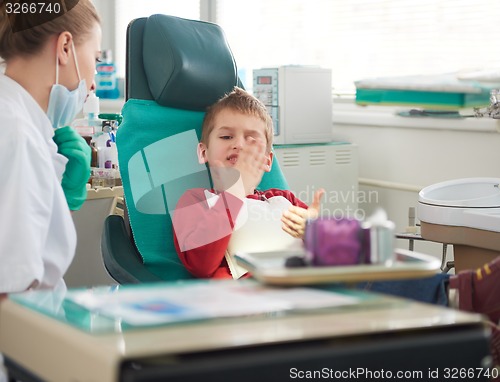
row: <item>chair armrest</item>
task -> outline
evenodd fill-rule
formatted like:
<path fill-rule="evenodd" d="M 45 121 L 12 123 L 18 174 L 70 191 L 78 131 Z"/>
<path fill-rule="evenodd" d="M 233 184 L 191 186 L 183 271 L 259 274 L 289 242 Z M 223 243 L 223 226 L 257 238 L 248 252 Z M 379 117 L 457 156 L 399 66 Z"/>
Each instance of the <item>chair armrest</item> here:
<path fill-rule="evenodd" d="M 103 229 L 101 243 L 101 250 L 104 264 L 106 269 L 110 276 L 120 284 L 133 284 L 149 282 L 158 282 L 162 279 L 149 271 L 142 262 L 142 258 L 133 244 L 132 238 L 128 235 L 123 217 L 116 215 L 110 215 L 105 218 Z"/>

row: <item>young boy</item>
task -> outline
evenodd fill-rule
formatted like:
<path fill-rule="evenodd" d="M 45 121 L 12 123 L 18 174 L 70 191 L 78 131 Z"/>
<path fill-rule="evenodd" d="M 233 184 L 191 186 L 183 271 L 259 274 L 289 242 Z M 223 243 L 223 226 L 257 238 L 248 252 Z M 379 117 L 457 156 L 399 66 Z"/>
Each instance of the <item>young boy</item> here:
<path fill-rule="evenodd" d="M 319 201 L 324 191 L 317 192 L 309 208 L 289 191 L 274 189 L 263 191 L 255 190 L 265 172 L 270 172 L 273 156 L 271 151 L 273 134 L 272 121 L 264 105 L 257 99 L 242 89 L 235 87 L 233 91 L 225 96 L 208 109 L 203 122 L 201 139 L 197 151 L 200 163 L 208 163 L 214 188 L 210 190 L 198 189 L 188 190 L 180 199 L 173 215 L 174 241 L 179 258 L 190 273 L 199 278 L 240 278 L 244 273 L 235 265 L 231 255 L 237 251 L 262 251 L 277 250 L 300 245 L 307 218 L 317 216 L 319 209 Z"/>

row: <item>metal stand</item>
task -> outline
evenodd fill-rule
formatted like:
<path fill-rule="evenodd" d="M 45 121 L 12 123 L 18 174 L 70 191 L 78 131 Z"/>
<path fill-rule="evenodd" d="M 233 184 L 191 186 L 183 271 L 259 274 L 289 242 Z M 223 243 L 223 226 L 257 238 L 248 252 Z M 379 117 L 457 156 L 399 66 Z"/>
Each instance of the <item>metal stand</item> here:
<path fill-rule="evenodd" d="M 414 252 L 414 243 L 417 239 L 417 241 L 427 241 L 426 239 L 422 238 L 420 234 L 412 233 L 400 233 L 395 235 L 397 239 L 403 239 L 408 240 L 409 244 L 409 250 Z M 454 268 L 454 261 L 447 261 L 447 244 L 443 243 L 441 264 L 440 268 L 443 273 L 447 273 Z"/>

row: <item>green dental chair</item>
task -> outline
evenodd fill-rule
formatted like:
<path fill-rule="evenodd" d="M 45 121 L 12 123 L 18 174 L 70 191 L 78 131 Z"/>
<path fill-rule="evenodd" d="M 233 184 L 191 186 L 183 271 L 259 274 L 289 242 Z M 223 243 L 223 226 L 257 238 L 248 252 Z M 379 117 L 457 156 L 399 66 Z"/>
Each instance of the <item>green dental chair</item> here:
<path fill-rule="evenodd" d="M 120 284 L 124 284 L 182 280 L 192 278 L 179 260 L 174 247 L 172 225 L 170 214 L 175 208 L 177 201 L 185 190 L 195 187 L 210 187 L 210 177 L 206 166 L 197 163 L 196 146 L 201 135 L 201 125 L 205 109 L 237 85 L 241 86 L 237 73 L 237 67 L 221 28 L 215 24 L 163 15 L 153 15 L 147 18 L 132 20 L 127 31 L 125 96 L 127 100 L 122 110 L 123 122 L 118 131 L 116 140 L 126 208 L 125 219 L 115 215 L 108 216 L 105 221 L 102 236 L 101 247 L 104 264 L 110 276 Z M 289 188 L 275 158 L 271 171 L 265 174 L 259 188 Z"/>

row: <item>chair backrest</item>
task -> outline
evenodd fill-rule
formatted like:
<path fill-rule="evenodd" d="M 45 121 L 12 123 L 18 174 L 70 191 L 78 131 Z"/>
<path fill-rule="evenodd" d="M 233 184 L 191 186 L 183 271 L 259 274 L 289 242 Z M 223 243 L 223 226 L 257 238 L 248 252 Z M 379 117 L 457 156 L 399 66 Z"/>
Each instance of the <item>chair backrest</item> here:
<path fill-rule="evenodd" d="M 221 28 L 215 24 L 163 15 L 154 15 L 147 18 L 136 19 L 130 23 L 127 33 L 126 103 L 122 111 L 123 121 L 117 134 L 117 144 L 120 168 L 131 229 L 137 248 L 149 270 L 165 280 L 175 280 L 191 277 L 179 260 L 174 247 L 170 213 L 175 207 L 179 198 L 186 189 L 197 187 L 210 188 L 210 178 L 206 166 L 198 164 L 196 146 L 201 135 L 201 126 L 205 108 L 216 101 L 236 85 L 240 85 L 235 61 Z M 276 161 L 271 170 L 262 180 L 262 188 L 288 188 L 287 184 Z"/>

